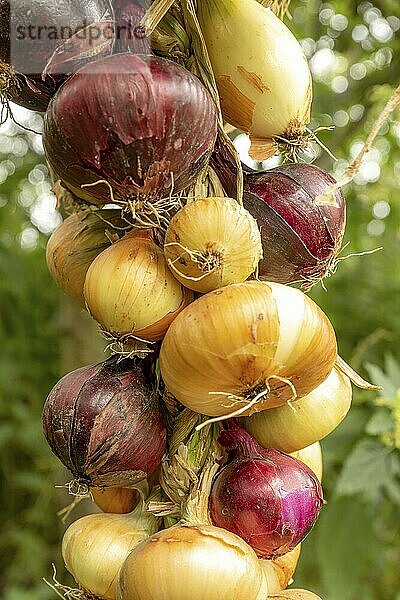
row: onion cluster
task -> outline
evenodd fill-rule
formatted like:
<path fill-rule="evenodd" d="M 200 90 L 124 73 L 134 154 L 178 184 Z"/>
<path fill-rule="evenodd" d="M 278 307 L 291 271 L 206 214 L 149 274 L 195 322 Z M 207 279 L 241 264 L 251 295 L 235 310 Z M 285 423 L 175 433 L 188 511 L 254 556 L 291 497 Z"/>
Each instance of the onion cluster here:
<path fill-rule="evenodd" d="M 70 525 L 63 536 L 62 553 L 67 568 L 80 586 L 79 597 L 113 600 L 262 600 L 268 598 L 318 598 L 306 590 L 286 589 L 294 576 L 302 545 L 323 507 L 321 440 L 340 424 L 351 406 L 351 386 L 329 317 L 303 292 L 335 271 L 344 233 L 346 214 L 344 195 L 336 189 L 333 205 L 321 205 L 319 198 L 334 179 L 316 166 L 291 162 L 263 172 L 242 167 L 223 125 L 235 126 L 251 136 L 251 155 L 260 160 L 280 150 L 285 158 L 304 143 L 312 99 L 311 75 L 299 42 L 272 10 L 256 0 L 205 0 L 195 3 L 154 2 L 146 13 L 143 2 L 96 0 L 78 6 L 76 1 L 33 0 L 31 15 L 73 25 L 85 17 L 88 27 L 111 28 L 109 37 L 89 50 L 77 36 L 52 49 L 38 46 L 31 60 L 35 73 L 13 72 L 8 53 L 10 36 L 0 28 L 0 81 L 3 95 L 32 108 L 45 110 L 43 144 L 51 172 L 58 181 L 60 210 L 68 215 L 49 240 L 45 257 L 56 284 L 97 322 L 111 356 L 99 364 L 83 367 L 63 376 L 50 392 L 43 408 L 43 431 L 52 451 L 71 473 L 70 493 L 90 496 L 102 512 L 81 517 Z M 28 0 L 15 0 L 18 15 L 27 18 Z M 0 0 L 1 20 L 7 3 Z M 300 282 L 304 291 L 290 286 Z"/>

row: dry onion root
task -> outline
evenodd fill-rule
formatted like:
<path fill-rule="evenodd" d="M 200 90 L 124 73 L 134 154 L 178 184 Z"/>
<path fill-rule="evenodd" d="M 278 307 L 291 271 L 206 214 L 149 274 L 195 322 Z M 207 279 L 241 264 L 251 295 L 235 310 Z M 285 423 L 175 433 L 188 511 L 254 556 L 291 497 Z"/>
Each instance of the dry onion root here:
<path fill-rule="evenodd" d="M 330 433 L 340 424 L 347 414 L 350 408 L 352 399 L 352 387 L 348 377 L 335 367 L 323 383 L 291 406 L 282 406 L 274 408 L 266 412 L 264 411 L 242 419 L 241 424 L 263 447 L 273 447 L 289 453 L 295 452 L 304 448 L 325 437 Z"/>
<path fill-rule="evenodd" d="M 161 373 L 168 389 L 181 403 L 196 412 L 218 418 L 252 413 L 284 404 L 302 397 L 320 385 L 332 370 L 337 354 L 337 348 L 334 330 L 326 316 L 314 302 L 300 291 L 280 284 L 255 281 L 250 281 L 228 286 L 202 296 L 182 311 L 171 325 L 164 339 L 160 354 Z"/>
<path fill-rule="evenodd" d="M 174 275 L 182 284 L 193 290 L 205 293 L 232 283 L 243 282 L 255 271 L 262 256 L 261 236 L 255 219 L 235 200 L 228 198 L 198 198 L 184 207 L 172 218 L 166 233 L 164 249 L 168 264 Z"/>

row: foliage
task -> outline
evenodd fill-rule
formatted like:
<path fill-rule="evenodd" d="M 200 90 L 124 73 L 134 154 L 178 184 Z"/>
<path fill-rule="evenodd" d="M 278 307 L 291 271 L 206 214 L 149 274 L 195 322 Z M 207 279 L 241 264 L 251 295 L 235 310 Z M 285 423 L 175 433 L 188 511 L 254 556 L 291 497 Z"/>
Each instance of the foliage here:
<path fill-rule="evenodd" d="M 400 499 L 400 366 L 399 337 L 400 258 L 398 254 L 400 207 L 397 197 L 400 177 L 400 125 L 397 113 L 382 130 L 355 181 L 345 189 L 348 205 L 348 223 L 343 256 L 384 247 L 381 251 L 340 261 L 336 274 L 326 281 L 327 293 L 319 286 L 311 294 L 331 318 L 338 335 L 341 356 L 385 389 L 379 395 L 355 391 L 355 401 L 348 417 L 323 443 L 325 469 L 324 486 L 327 503 L 317 525 L 304 544 L 301 561 L 295 580 L 296 586 L 312 589 L 326 600 L 379 600 L 386 598 L 400 600 L 400 537 L 398 522 Z M 38 137 L 8 123 L 0 132 L 0 297 L 0 337 L 3 348 L 0 365 L 0 436 L 3 520 L 0 553 L 2 599 L 7 600 L 44 600 L 56 595 L 41 582 L 41 577 L 51 577 L 51 561 L 60 564 L 59 546 L 63 528 L 55 512 L 68 502 L 64 493 L 55 490 L 54 484 L 65 480 L 43 439 L 39 417 L 45 396 L 58 378 L 69 369 L 98 359 L 98 349 L 77 311 L 63 303 L 46 270 L 44 256 L 46 237 L 58 222 Z M 335 162 L 318 146 L 316 164 L 338 176 L 357 152 L 397 81 L 400 70 L 400 13 L 398 0 L 349 1 L 292 0 L 290 26 L 301 40 L 311 64 L 315 85 L 312 129 L 335 125 L 334 131 L 319 131 L 319 138 L 339 160 Z M 42 120 L 37 115 L 23 124 L 39 128 Z"/>

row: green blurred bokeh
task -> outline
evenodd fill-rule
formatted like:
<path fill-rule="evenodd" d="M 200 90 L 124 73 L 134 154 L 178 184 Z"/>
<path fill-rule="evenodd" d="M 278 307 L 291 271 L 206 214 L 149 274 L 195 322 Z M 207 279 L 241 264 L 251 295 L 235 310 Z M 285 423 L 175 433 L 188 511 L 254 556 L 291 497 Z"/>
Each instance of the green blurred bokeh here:
<path fill-rule="evenodd" d="M 294 584 L 311 589 L 327 600 L 400 600 L 400 451 L 400 354 L 399 345 L 400 323 L 400 116 L 398 110 L 381 130 L 355 181 L 345 189 L 348 205 L 348 220 L 343 257 L 382 248 L 374 253 L 350 257 L 340 262 L 336 274 L 310 293 L 331 318 L 337 332 L 341 355 L 363 374 L 386 386 L 378 399 L 375 394 L 355 391 L 354 405 L 344 423 L 323 443 L 325 462 L 324 488 L 328 502 L 316 527 L 305 542 Z M 70 370 L 102 358 L 104 345 L 86 314 L 61 296 L 46 270 L 44 253 L 47 237 L 60 220 L 52 195 L 39 135 L 28 133 L 9 121 L 0 130 L 0 341 L 2 349 L 0 367 L 0 442 L 1 488 L 0 583 L 2 600 L 44 600 L 57 595 L 42 582 L 42 576 L 51 579 L 53 561 L 57 566 L 59 579 L 71 583 L 60 561 L 60 541 L 65 527 L 55 513 L 71 501 L 64 489 L 54 488 L 66 478 L 42 437 L 40 415 L 45 397 L 59 377 Z M 368 2 L 292 0 L 290 27 L 301 41 L 311 64 L 315 86 L 312 128 L 335 126 L 332 131 L 322 130 L 317 135 L 339 160 L 335 161 L 320 147 L 315 145 L 316 163 L 338 177 L 360 148 L 381 109 L 400 80 L 400 8 L 398 0 L 376 0 Z M 41 116 L 15 108 L 15 119 L 33 129 L 41 128 Z"/>

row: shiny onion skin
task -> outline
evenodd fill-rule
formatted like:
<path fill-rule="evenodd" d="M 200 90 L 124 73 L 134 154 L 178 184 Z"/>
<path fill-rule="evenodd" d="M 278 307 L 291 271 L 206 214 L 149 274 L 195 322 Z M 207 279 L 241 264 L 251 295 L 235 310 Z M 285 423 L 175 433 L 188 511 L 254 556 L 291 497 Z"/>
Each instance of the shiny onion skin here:
<path fill-rule="evenodd" d="M 232 283 L 245 281 L 256 269 L 262 254 L 260 233 L 255 219 L 234 199 L 222 197 L 199 198 L 187 204 L 172 217 L 165 236 L 164 252 L 169 266 L 173 274 L 182 284 L 191 289 L 203 293 L 220 288 Z"/>
<path fill-rule="evenodd" d="M 305 464 L 275 449 L 264 449 L 245 431 L 231 422 L 230 428 L 221 432 L 218 442 L 230 453 L 230 462 L 219 472 L 214 480 L 210 496 L 210 515 L 213 523 L 242 537 L 255 551 L 260 558 L 272 559 L 293 550 L 307 535 L 315 523 L 323 503 L 322 489 L 317 477 Z"/>
<path fill-rule="evenodd" d="M 45 436 L 53 452 L 70 471 L 77 482 L 93 487 L 127 487 L 155 471 L 160 464 L 166 446 L 166 434 L 164 418 L 153 385 L 149 382 L 150 370 L 146 360 L 119 360 L 114 357 L 104 362 L 75 370 L 62 378 L 50 392 L 45 402 L 42 419 Z"/>
<path fill-rule="evenodd" d="M 122 566 L 119 577 L 117 600 L 253 600 L 267 600 L 267 585 L 262 569 L 253 550 L 239 537 L 223 529 L 209 525 L 190 525 L 182 524 L 160 531 L 134 548 Z"/>
<path fill-rule="evenodd" d="M 112 195 L 115 200 L 123 203 L 129 199 L 165 197 L 172 188 L 176 193 L 188 186 L 207 163 L 216 138 L 217 122 L 216 110 L 210 95 L 198 79 L 182 67 L 168 60 L 147 55 L 118 54 L 100 60 L 72 76 L 61 88 L 50 104 L 45 119 L 43 140 L 47 158 L 51 167 L 66 186 L 77 195 L 97 204 L 109 203 Z M 84 184 L 98 184 L 86 189 L 80 188 Z M 109 183 L 97 183 L 102 180 Z"/>
<path fill-rule="evenodd" d="M 289 455 L 302 462 L 308 466 L 311 471 L 315 474 L 320 482 L 322 481 L 323 469 L 323 465 L 322 450 L 320 442 L 316 442 L 302 449 L 292 453 Z"/>
<path fill-rule="evenodd" d="M 211 416 L 231 415 L 234 410 L 247 405 L 262 393 L 257 402 L 243 414 L 249 414 L 285 404 L 290 401 L 305 395 L 324 381 L 332 369 L 337 357 L 337 349 L 335 333 L 327 317 L 315 303 L 299 290 L 278 284 L 256 281 L 249 281 L 227 286 L 200 297 L 182 311 L 173 322 L 166 334 L 160 351 L 160 367 L 162 376 L 169 391 L 185 406 L 196 412 Z"/>
<path fill-rule="evenodd" d="M 111 245 L 111 237 L 121 235 L 121 230 L 126 224 L 121 217 L 121 212 L 117 209 L 104 209 L 96 211 L 81 211 L 74 213 L 68 217 L 56 229 L 49 238 L 46 248 L 46 258 L 47 266 L 53 278 L 59 287 L 68 295 L 85 308 L 85 303 L 83 291 L 85 278 L 88 268 L 95 258 L 105 249 Z"/>
<path fill-rule="evenodd" d="M 90 35 L 82 35 L 82 28 L 90 28 L 94 23 L 96 27 L 101 27 L 100 21 L 113 14 L 109 0 L 89 0 L 85 2 L 78 0 L 0 0 L 0 69 L 1 79 L 5 78 L 1 90 L 7 99 L 33 110 L 44 111 L 59 85 L 75 68 L 71 68 L 72 58 L 75 59 L 74 67 L 83 65 L 101 52 L 109 54 L 112 48 L 112 39 L 107 43 L 102 40 L 103 47 L 98 46 L 94 52 L 95 39 L 91 38 L 90 55 L 87 46 Z M 26 58 L 27 46 L 19 46 L 21 38 L 11 39 L 12 33 L 21 31 L 26 34 L 30 25 L 33 29 L 33 36 L 39 26 L 51 27 L 58 33 L 57 37 L 48 35 L 42 40 L 35 39 L 29 45 L 29 62 Z M 58 67 L 55 76 L 48 74 L 42 77 L 48 62 L 57 51 L 61 53 L 57 57 Z M 81 31 L 81 38 L 79 33 L 68 40 L 62 38 L 62 31 L 69 31 Z M 61 54 L 66 58 L 60 70 Z M 21 64 L 17 63 L 20 55 L 23 60 Z M 29 72 L 26 68 L 26 61 L 29 65 Z M 66 47 L 61 52 L 64 42 Z"/>
<path fill-rule="evenodd" d="M 325 381 L 309 393 L 297 401 L 293 407 L 286 405 L 271 409 L 268 413 L 263 412 L 241 419 L 241 424 L 263 447 L 272 447 L 288 453 L 295 452 L 311 445 L 327 436 L 342 422 L 351 407 L 352 395 L 351 383 L 348 377 L 338 369 L 334 368 Z"/>
<path fill-rule="evenodd" d="M 146 503 L 142 500 L 130 514 L 92 514 L 81 517 L 70 525 L 64 534 L 62 542 L 62 554 L 66 568 L 73 576 L 75 580 L 86 593 L 82 598 L 92 599 L 97 598 L 104 600 L 115 600 L 119 572 L 130 551 L 141 542 L 158 531 L 159 523 L 158 519 L 146 510 Z"/>
<path fill-rule="evenodd" d="M 221 106 L 225 121 L 249 134 L 251 142 L 250 156 L 256 160 L 264 160 L 276 152 L 276 142 L 301 142 L 305 128 L 310 120 L 312 96 L 312 79 L 306 58 L 300 44 L 288 28 L 271 10 L 255 0 L 202 0 L 198 5 L 198 15 L 220 96 Z"/>
<path fill-rule="evenodd" d="M 104 332 L 113 339 L 122 343 L 140 340 L 154 342 L 162 339 L 171 323 L 183 308 L 193 300 L 193 293 L 178 282 L 168 268 L 163 251 L 154 243 L 150 230 L 134 230 L 112 245 L 96 257 L 87 271 L 84 287 L 84 295 L 87 307 L 91 315 L 101 326 Z"/>
<path fill-rule="evenodd" d="M 302 282 L 305 290 L 334 271 L 337 263 L 337 255 L 341 248 L 346 222 L 346 209 L 344 196 L 340 190 L 335 191 L 336 206 L 323 206 L 315 204 L 315 198 L 336 180 L 316 166 L 303 163 L 295 163 L 283 165 L 267 171 L 244 173 L 244 206 L 256 219 L 260 227 L 264 256 L 259 265 L 260 278 L 285 284 Z"/>

